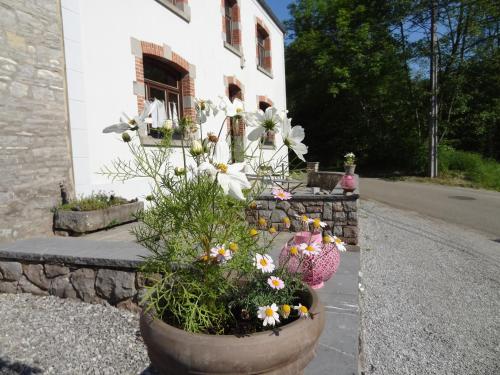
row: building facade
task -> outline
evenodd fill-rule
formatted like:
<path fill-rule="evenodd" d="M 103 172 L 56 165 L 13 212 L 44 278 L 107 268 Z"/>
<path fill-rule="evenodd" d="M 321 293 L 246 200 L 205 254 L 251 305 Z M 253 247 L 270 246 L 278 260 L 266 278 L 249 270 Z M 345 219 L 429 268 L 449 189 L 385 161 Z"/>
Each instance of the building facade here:
<path fill-rule="evenodd" d="M 286 109 L 284 54 L 284 29 L 263 0 L 52 0 L 37 2 L 0 0 L 2 38 L 9 42 L 0 48 L 2 94 L 9 98 L 6 118 L 11 138 L 8 147 L 26 147 L 30 149 L 6 149 L 2 141 L 0 153 L 8 153 L 1 160 L 0 171 L 10 174 L 8 182 L 0 182 L 0 214 L 4 214 L 0 222 L 0 238 L 13 239 L 47 232 L 51 219 L 50 208 L 59 200 L 59 183 L 63 182 L 70 193 L 77 196 L 100 191 L 111 192 L 129 198 L 142 198 L 149 193 L 147 181 L 113 182 L 99 171 L 117 158 L 127 160 L 130 156 L 128 148 L 117 135 L 102 134 L 103 128 L 117 122 L 122 111 L 132 116 L 142 109 L 146 100 L 159 99 L 167 103 L 167 114 L 171 117 L 195 117 L 195 98 L 216 100 L 221 95 L 243 99 L 247 111 L 272 105 L 279 109 Z M 30 186 L 21 201 L 30 200 L 29 196 L 42 191 L 48 198 L 36 208 L 21 207 L 11 190 L 25 187 L 24 176 L 32 182 L 35 175 L 40 175 L 46 188 Z M 25 218 L 16 233 L 11 232 L 13 219 L 19 212 L 27 213 L 35 209 L 43 219 L 43 229 L 26 230 L 39 224 Z M 278 136 L 266 145 L 267 157 L 277 152 L 276 158 L 286 158 L 286 148 L 280 149 L 280 140 Z M 203 125 L 203 133 L 218 132 L 225 119 L 220 114 Z M 245 126 L 241 125 L 238 129 L 223 131 L 230 142 L 244 142 Z M 154 148 L 158 142 L 152 128 L 135 141 Z M 182 157 L 179 144 L 172 153 L 172 164 L 180 165 Z M 21 48 L 28 54 L 35 47 L 37 57 L 47 61 L 36 61 L 28 55 L 17 56 Z M 29 116 L 46 126 L 46 133 L 27 122 Z M 39 139 L 41 151 L 34 152 L 32 139 Z M 48 112 L 33 113 L 27 103 Z M 20 63 L 25 65 L 22 71 L 30 71 L 31 75 L 21 77 Z M 17 65 L 9 63 L 13 56 Z M 22 164 L 21 156 L 28 159 Z"/>

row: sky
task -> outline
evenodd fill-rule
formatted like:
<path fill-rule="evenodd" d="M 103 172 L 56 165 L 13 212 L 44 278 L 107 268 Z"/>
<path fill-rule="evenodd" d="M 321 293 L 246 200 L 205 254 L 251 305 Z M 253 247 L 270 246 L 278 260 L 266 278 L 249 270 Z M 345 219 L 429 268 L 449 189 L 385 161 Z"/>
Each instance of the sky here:
<path fill-rule="evenodd" d="M 272 9 L 279 19 L 283 21 L 290 17 L 286 6 L 292 2 L 292 0 L 266 0 L 268 4 Z"/>

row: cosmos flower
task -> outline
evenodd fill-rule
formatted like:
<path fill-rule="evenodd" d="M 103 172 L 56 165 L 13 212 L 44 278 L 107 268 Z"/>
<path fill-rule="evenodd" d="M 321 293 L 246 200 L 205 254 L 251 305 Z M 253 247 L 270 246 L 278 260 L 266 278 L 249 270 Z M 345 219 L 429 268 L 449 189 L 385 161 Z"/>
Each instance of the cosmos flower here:
<path fill-rule="evenodd" d="M 304 154 L 307 154 L 308 150 L 307 146 L 302 143 L 303 139 L 305 138 L 305 134 L 304 129 L 300 126 L 291 127 L 291 118 L 285 118 L 283 122 L 283 140 L 284 144 L 296 154 L 299 159 L 305 162 Z"/>

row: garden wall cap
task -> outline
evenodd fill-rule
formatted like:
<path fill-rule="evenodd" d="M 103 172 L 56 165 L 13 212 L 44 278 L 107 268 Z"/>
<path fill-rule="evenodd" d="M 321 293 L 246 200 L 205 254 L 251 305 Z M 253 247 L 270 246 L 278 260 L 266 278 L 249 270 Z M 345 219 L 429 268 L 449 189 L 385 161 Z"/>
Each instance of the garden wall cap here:
<path fill-rule="evenodd" d="M 136 243 L 122 241 L 100 241 L 77 238 L 68 238 L 54 237 L 52 238 L 37 238 L 17 241 L 10 243 L 0 244 L 0 260 L 54 263 L 61 263 L 67 265 L 102 267 L 126 269 L 136 269 L 143 261 L 145 256 L 150 254 L 147 249 Z"/>

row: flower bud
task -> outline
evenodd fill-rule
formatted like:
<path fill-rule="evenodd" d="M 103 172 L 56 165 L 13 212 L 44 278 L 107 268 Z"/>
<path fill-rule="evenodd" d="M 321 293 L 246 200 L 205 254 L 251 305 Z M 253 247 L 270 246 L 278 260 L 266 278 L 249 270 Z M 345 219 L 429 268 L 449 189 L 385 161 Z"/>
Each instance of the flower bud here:
<path fill-rule="evenodd" d="M 166 120 L 165 120 L 163 124 L 163 128 L 168 131 L 172 130 L 173 126 L 173 124 L 172 120 L 168 119 Z"/>
<path fill-rule="evenodd" d="M 198 156 L 203 154 L 203 145 L 198 141 L 193 139 L 190 151 L 193 156 Z"/>
<path fill-rule="evenodd" d="M 182 167 L 177 167 L 175 168 L 174 169 L 174 174 L 177 176 L 181 176 L 185 174 L 186 172 L 184 168 Z"/>
<path fill-rule="evenodd" d="M 131 139 L 130 135 L 126 132 L 122 133 L 122 140 L 127 143 L 131 141 Z"/>

